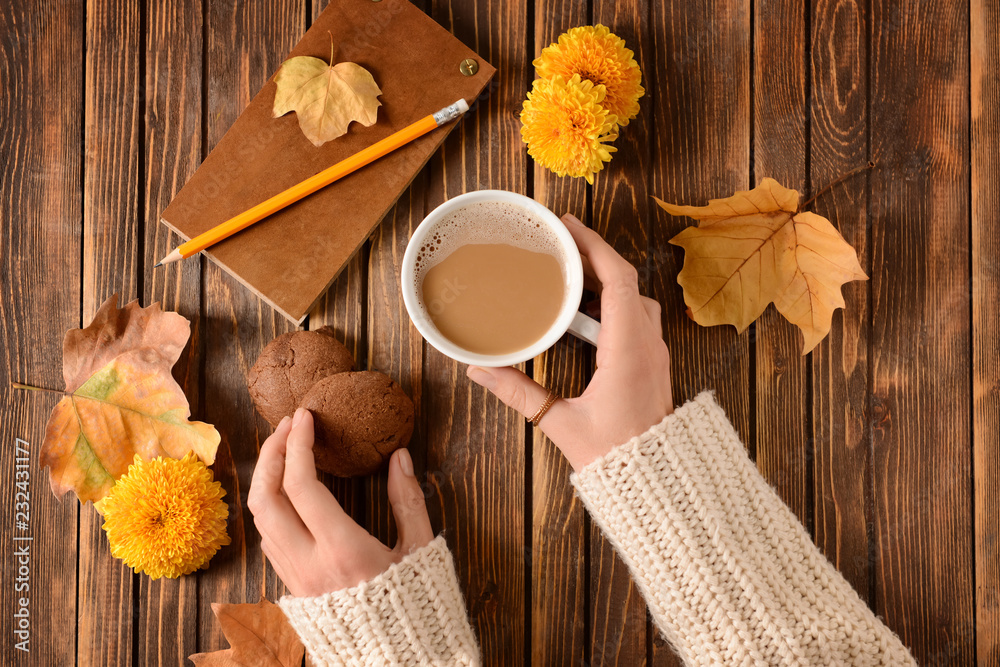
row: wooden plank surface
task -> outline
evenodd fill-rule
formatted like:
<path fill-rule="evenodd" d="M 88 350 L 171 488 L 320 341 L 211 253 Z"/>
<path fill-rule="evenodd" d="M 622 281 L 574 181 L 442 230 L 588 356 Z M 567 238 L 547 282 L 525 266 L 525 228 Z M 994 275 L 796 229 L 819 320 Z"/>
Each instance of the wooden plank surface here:
<path fill-rule="evenodd" d="M 812 352 L 812 409 L 813 469 L 814 537 L 819 547 L 867 602 L 874 572 L 869 556 L 872 495 L 867 414 L 869 339 L 869 282 L 849 284 L 844 290 L 846 307 L 836 313 L 829 337 Z M 833 0 L 814 0 L 811 5 L 811 40 L 810 177 L 814 192 L 868 161 L 867 84 L 868 23 L 865 2 Z M 861 265 L 870 275 L 867 175 L 859 175 L 814 201 L 813 211 L 828 218 L 858 253 Z"/>
<path fill-rule="evenodd" d="M 729 0 L 710 8 L 696 3 L 651 3 L 651 59 L 644 70 L 654 83 L 650 109 L 654 126 L 650 193 L 666 201 L 697 205 L 749 186 L 751 25 L 749 1 Z M 645 259 L 652 272 L 649 294 L 663 305 L 664 336 L 671 350 L 671 373 L 674 402 L 679 406 L 704 389 L 712 389 L 744 441 L 751 441 L 752 406 L 749 391 L 751 346 L 749 333 L 737 335 L 731 327 L 702 328 L 688 318 L 676 277 L 683 263 L 683 251 L 668 244 L 668 240 L 693 222 L 658 211 L 652 213 L 649 256 Z M 651 640 L 653 665 L 676 665 L 676 657 L 659 632 Z"/>
<path fill-rule="evenodd" d="M 370 243 L 365 243 L 334 282 L 310 314 L 308 320 L 308 328 L 314 330 L 326 325 L 334 327 L 337 338 L 351 351 L 358 369 L 365 369 L 367 357 L 367 286 Z M 322 472 L 322 477 L 346 511 L 357 521 L 365 521 L 365 505 L 362 480 L 337 478 Z M 307 24 L 327 7 L 329 0 L 309 0 L 306 8 L 309 13 Z"/>
<path fill-rule="evenodd" d="M 424 345 L 422 405 L 427 449 L 426 469 L 432 486 L 428 501 L 433 526 L 442 526 L 455 557 L 459 580 L 468 605 L 472 625 L 483 651 L 485 665 L 520 665 L 526 663 L 526 513 L 525 420 L 466 378 L 465 367 Z M 431 163 L 426 205 L 429 211 L 447 199 L 472 189 L 496 188 L 525 193 L 527 160 L 520 137 L 517 115 L 528 81 L 527 0 L 504 2 L 435 0 L 429 7 L 432 17 L 498 69 L 489 97 L 478 102 L 476 113 L 454 130 Z"/>
<path fill-rule="evenodd" d="M 367 342 L 365 338 L 366 328 L 367 297 L 366 292 L 369 249 L 367 242 L 331 286 L 310 314 L 306 324 L 312 331 L 327 325 L 334 328 L 336 337 L 351 351 L 358 369 L 365 369 Z M 365 521 L 365 504 L 363 496 L 362 480 L 339 478 L 320 472 L 320 477 L 332 491 L 335 497 L 348 514 L 358 522 Z M 273 431 L 265 427 L 264 436 Z"/>
<path fill-rule="evenodd" d="M 366 242 L 331 286 L 310 314 L 307 323 L 309 329 L 315 330 L 326 325 L 333 326 L 338 339 L 351 351 L 358 369 L 366 369 L 367 353 L 367 294 L 368 266 L 371 244 Z M 364 497 L 364 480 L 337 478 L 326 473 L 320 473 L 321 477 L 330 488 L 341 505 L 356 521 L 366 522 L 366 505 Z M 309 18 L 315 17 L 329 5 L 328 0 L 314 0 L 306 5 L 311 14 Z"/>
<path fill-rule="evenodd" d="M 1000 223 L 996 205 L 1000 195 L 1000 42 L 996 38 L 1000 25 L 1000 3 L 988 0 L 974 0 L 971 4 L 971 57 L 970 108 L 971 112 L 972 306 L 972 364 L 975 525 L 976 644 L 978 664 L 990 667 L 1000 667 L 1000 510 L 1000 350 L 1000 238 L 997 233 Z"/>
<path fill-rule="evenodd" d="M 256 601 L 263 597 L 275 600 L 286 590 L 260 552 L 260 539 L 245 501 L 260 445 L 272 429 L 256 414 L 248 395 L 245 377 L 265 344 L 288 329 L 291 325 L 214 264 L 204 262 L 202 287 L 204 414 L 207 421 L 216 425 L 223 438 L 213 470 L 225 490 L 230 513 L 228 529 L 232 544 L 213 559 L 211 569 L 199 574 L 198 611 L 198 650 L 204 652 L 228 647 L 210 607 L 213 602 L 235 603 Z M 207 4 L 205 58 L 207 99 L 203 100 L 207 150 L 214 146 L 304 33 L 304 4 L 299 0 L 280 0 L 266 3 L 219 2 Z"/>
<path fill-rule="evenodd" d="M 54 393 L 13 390 L 11 380 L 57 390 L 64 388 L 61 361 L 63 332 L 80 325 L 82 224 L 83 2 L 54 4 L 18 4 L 0 13 L 0 78 L 5 93 L 0 97 L 0 244 L 0 465 L 3 477 L 0 494 L 4 515 L 0 527 L 3 556 L 3 585 L 0 591 L 2 662 L 6 665 L 67 665 L 75 662 L 77 631 L 77 526 L 79 505 L 72 496 L 57 501 L 50 491 L 47 473 L 37 465 L 47 416 L 60 397 Z M 27 599 L 27 652 L 16 649 L 15 629 L 20 629 L 21 597 Z M 19 474 L 18 438 L 30 454 L 27 480 Z M 15 513 L 23 511 L 16 481 L 27 481 L 27 518 Z"/>
<path fill-rule="evenodd" d="M 418 176 L 380 226 L 373 239 L 369 266 L 368 305 L 371 315 L 368 321 L 368 368 L 382 372 L 393 378 L 413 400 L 417 415 L 422 415 L 423 377 L 423 339 L 407 317 L 392 317 L 392 313 L 405 314 L 399 277 L 403 254 L 410 236 L 425 215 L 424 200 L 426 178 Z M 387 470 L 362 481 L 366 489 L 367 513 L 365 525 L 372 533 L 391 546 L 395 545 L 396 535 L 391 506 L 388 501 Z M 427 439 L 423 419 L 417 419 L 409 448 L 416 475 L 422 474 L 426 468 Z M 426 494 L 431 491 L 425 480 L 423 487 Z"/>
<path fill-rule="evenodd" d="M 751 25 L 749 3 L 744 0 L 730 0 L 711 8 L 691 3 L 651 3 L 652 63 L 645 66 L 654 82 L 651 112 L 654 122 L 651 193 L 666 201 L 697 205 L 749 186 Z M 702 328 L 688 318 L 676 277 L 683 263 L 683 251 L 668 244 L 668 240 L 693 222 L 654 210 L 650 230 L 650 254 L 645 260 L 655 274 L 648 293 L 663 305 L 664 336 L 671 349 L 671 374 L 675 406 L 682 404 L 704 389 L 712 389 L 744 441 L 751 441 L 752 406 L 749 392 L 751 341 L 748 333 L 736 335 L 731 327 Z M 652 639 L 652 663 L 659 665 L 677 664 L 673 651 L 658 632 Z"/>
<path fill-rule="evenodd" d="M 140 48 L 143 40 L 140 14 L 146 9 L 137 2 L 125 3 L 94 1 L 87 5 L 84 158 L 84 219 L 82 323 L 89 323 L 104 300 L 118 293 L 120 306 L 140 296 L 138 265 L 142 235 L 140 224 L 140 161 L 144 131 L 142 121 L 144 102 Z M 100 516 L 89 503 L 80 508 L 77 665 L 124 666 L 133 662 L 133 589 L 138 579 L 122 561 L 112 558 Z"/>
<path fill-rule="evenodd" d="M 596 178 L 593 190 L 593 227 L 626 259 L 639 268 L 640 293 L 649 294 L 654 275 L 643 266 L 650 243 L 648 225 L 654 203 L 650 196 L 648 177 L 651 168 L 650 139 L 652 135 L 651 96 L 645 95 L 640 101 L 640 114 L 623 128 L 616 143 L 618 150 L 614 158 Z M 646 606 L 626 567 L 596 524 L 591 522 L 590 530 L 591 596 L 591 665 L 642 665 L 647 659 Z M 640 68 L 654 59 L 648 41 L 648 5 L 646 0 L 593 0 L 593 22 L 615 27 L 614 31 L 634 52 Z"/>
<path fill-rule="evenodd" d="M 972 545 L 970 341 L 969 190 L 969 59 L 955 56 L 968 42 L 969 17 L 967 4 L 873 1 L 871 10 L 870 91 L 871 156 L 878 166 L 871 175 L 872 327 L 871 331 L 872 369 L 869 419 L 872 424 L 873 470 L 877 559 L 875 608 L 912 651 L 920 664 L 968 664 L 974 661 L 975 639 Z"/>
<path fill-rule="evenodd" d="M 200 164 L 202 155 L 202 32 L 203 6 L 201 0 L 147 0 L 145 42 L 140 42 L 145 59 L 145 208 L 143 217 L 143 304 L 160 301 L 163 308 L 181 313 L 192 322 L 192 336 L 173 373 L 188 398 L 194 419 L 204 419 L 201 391 L 202 370 L 201 257 L 153 269 L 154 265 L 182 240 L 159 222 L 159 215 Z M 138 576 L 138 626 L 132 630 L 136 637 L 136 664 L 163 667 L 185 664 L 188 656 L 197 652 L 198 577 L 153 580 Z"/>
<path fill-rule="evenodd" d="M 798 190 L 805 199 L 810 196 L 806 161 L 808 150 L 806 95 L 810 80 L 807 58 L 808 44 L 807 23 L 808 3 L 792 0 L 755 4 L 752 94 L 753 162 L 750 186 L 756 186 L 764 177 L 771 177 L 787 187 Z M 755 374 L 752 378 L 756 411 L 755 448 L 757 465 L 762 474 L 807 527 L 811 525 L 810 461 L 812 450 L 808 427 L 810 389 L 807 358 L 802 357 L 802 334 L 771 305 L 755 323 Z"/>
<path fill-rule="evenodd" d="M 590 639 L 587 632 L 589 616 L 589 544 L 586 539 L 589 519 L 569 483 L 571 468 L 563 455 L 539 429 L 532 427 L 529 445 L 531 456 L 531 531 L 530 554 L 531 588 L 530 665 L 569 665 L 592 664 Z M 577 396 L 583 392 L 593 367 L 593 354 L 587 345 L 571 336 L 565 336 L 555 347 L 533 361 L 533 379 L 563 397 Z M 558 215 L 570 212 L 587 224 L 590 190 L 584 180 L 560 178 L 531 161 L 532 196 Z M 536 57 L 564 31 L 587 23 L 588 3 L 571 0 L 535 0 L 533 52 L 529 56 Z"/>
<path fill-rule="evenodd" d="M 651 193 L 666 201 L 696 205 L 749 186 L 750 111 L 749 82 L 751 48 L 749 3 L 745 0 L 729 0 L 712 8 L 690 3 L 652 3 L 652 62 L 645 67 L 656 83 L 652 107 L 654 134 Z M 656 255 L 645 260 L 657 269 L 658 280 L 651 284 L 651 293 L 664 307 L 664 337 L 672 343 L 671 371 L 675 404 L 680 405 L 705 388 L 712 388 L 743 439 L 751 441 L 751 414 L 748 376 L 749 334 L 733 336 L 731 327 L 700 328 L 686 316 L 682 295 L 675 278 L 683 263 L 683 252 L 667 241 L 691 223 L 687 218 L 675 218 L 657 209 L 650 230 L 650 248 Z"/>
<path fill-rule="evenodd" d="M 416 4 L 500 69 L 487 98 L 466 118 L 313 312 L 308 327 L 332 324 L 362 367 L 380 369 L 400 381 L 418 404 L 412 451 L 436 529 L 445 531 L 487 665 L 677 665 L 625 570 L 569 488 L 569 467 L 551 442 L 465 377 L 465 369 L 425 345 L 404 314 L 398 291 L 398 270 L 408 235 L 430 208 L 464 191 L 494 187 L 528 193 L 557 212 L 574 211 L 638 266 L 644 292 L 661 301 L 677 405 L 712 387 L 764 474 L 811 529 L 821 549 L 925 665 L 1000 665 L 1000 512 L 996 498 L 1000 482 L 1000 309 L 997 217 L 1000 90 L 1000 8 L 994 0 L 961 2 L 831 0 L 699 3 L 590 0 L 425 0 Z M 24 657 L 5 644 L 4 665 L 177 665 L 191 653 L 227 646 L 209 605 L 279 597 L 285 589 L 264 560 L 244 499 L 259 446 L 272 429 L 252 410 L 244 376 L 265 344 L 289 325 L 222 272 L 195 259 L 153 271 L 152 265 L 177 243 L 157 218 L 327 1 L 69 0 L 0 14 L 0 122 L 0 198 L 0 405 L 0 471 L 13 471 L 13 438 L 31 442 L 31 653 Z M 228 492 L 232 542 L 203 574 L 153 583 L 112 559 L 93 508 L 53 499 L 35 457 L 55 395 L 10 390 L 10 379 L 61 388 L 61 339 L 67 329 L 85 324 L 106 296 L 116 291 L 177 310 L 193 321 L 192 340 L 174 370 L 197 417 L 216 424 L 224 438 L 214 470 Z M 801 335 L 771 310 L 746 333 L 698 326 L 687 318 L 676 277 L 684 254 L 667 240 L 691 222 L 650 207 L 650 195 L 693 205 L 749 187 L 768 175 L 809 195 L 871 158 L 878 168 L 838 186 L 814 203 L 855 247 L 871 281 L 847 285 L 829 337 L 809 357 L 800 357 Z M 537 53 L 568 27 L 604 22 L 637 53 L 647 91 L 640 117 L 623 130 L 614 159 L 593 187 L 543 171 L 525 155 L 517 119 Z M 563 396 L 581 392 L 592 370 L 592 350 L 568 337 L 524 368 Z M 362 480 L 328 480 L 354 518 L 391 544 L 394 534 L 383 474 Z M 11 637 L 15 592 L 0 590 L 0 631 Z M 0 499 L 13 512 L 14 485 L 3 483 Z M 8 520 L 0 528 L 0 542 L 18 533 Z M 16 571 L 4 555 L 4 582 Z"/>

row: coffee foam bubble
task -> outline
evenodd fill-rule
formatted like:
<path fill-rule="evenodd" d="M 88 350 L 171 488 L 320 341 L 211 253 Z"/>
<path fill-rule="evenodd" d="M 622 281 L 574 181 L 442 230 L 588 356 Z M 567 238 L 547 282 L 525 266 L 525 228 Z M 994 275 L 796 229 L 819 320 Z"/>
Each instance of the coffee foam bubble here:
<path fill-rule="evenodd" d="M 424 308 L 422 290 L 423 278 L 427 271 L 462 246 L 472 244 L 491 244 L 502 243 L 534 252 L 546 253 L 555 257 L 566 280 L 564 251 L 559 239 L 549 227 L 524 207 L 506 202 L 479 202 L 470 204 L 451 213 L 437 224 L 425 238 L 417 254 L 414 273 L 414 287 L 420 306 Z"/>

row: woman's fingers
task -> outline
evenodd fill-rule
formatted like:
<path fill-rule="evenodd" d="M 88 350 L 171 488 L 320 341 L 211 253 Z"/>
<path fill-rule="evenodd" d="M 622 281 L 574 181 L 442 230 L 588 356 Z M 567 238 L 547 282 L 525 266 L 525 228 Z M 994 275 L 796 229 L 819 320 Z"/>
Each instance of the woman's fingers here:
<path fill-rule="evenodd" d="M 599 299 L 601 288 L 601 284 L 587 256 L 581 254 L 581 260 L 584 278 L 584 288 L 596 294 Z M 561 219 L 567 227 L 571 224 L 585 226 L 580 220 L 570 213 L 565 213 Z"/>
<path fill-rule="evenodd" d="M 271 435 L 264 441 L 253 473 L 250 492 L 248 498 L 248 504 L 254 505 L 254 498 L 277 494 L 280 490 L 284 471 L 284 462 L 286 441 L 291 428 L 291 419 L 285 416 Z M 262 505 L 260 508 L 263 512 L 267 507 Z"/>
<path fill-rule="evenodd" d="M 491 392 L 506 405 L 514 409 L 527 419 L 533 416 L 548 396 L 549 391 L 520 371 L 511 367 L 493 368 L 485 368 L 477 366 L 469 366 L 467 370 L 468 377 Z M 539 426 L 546 435 L 555 442 L 559 442 L 560 438 L 566 431 L 567 421 L 570 417 L 568 404 L 561 399 L 553 403 L 540 421 Z"/>
<path fill-rule="evenodd" d="M 287 497 L 281 493 L 285 464 L 286 443 L 291 427 L 291 419 L 286 417 L 278 426 L 273 434 L 263 444 L 254 471 L 248 497 L 248 508 L 254 516 L 254 522 L 262 536 L 271 535 L 280 542 L 293 545 L 297 548 L 304 547 L 311 543 L 312 539 L 308 531 Z"/>
<path fill-rule="evenodd" d="M 636 269 L 622 257 L 596 232 L 586 227 L 574 216 L 567 214 L 561 218 L 573 237 L 582 256 L 586 258 L 601 286 L 601 323 L 607 330 L 607 342 L 614 349 L 620 349 L 628 345 L 634 333 L 635 318 L 643 313 L 638 288 L 638 275 Z"/>
<path fill-rule="evenodd" d="M 396 548 L 403 556 L 414 550 L 429 543 L 434 537 L 426 507 L 424 494 L 414 474 L 412 460 L 406 448 L 395 451 L 391 458 L 388 477 L 388 495 L 396 523 L 398 538 Z"/>
<path fill-rule="evenodd" d="M 334 529 L 343 521 L 353 523 L 324 484 L 318 480 L 312 449 L 314 442 L 314 424 L 311 412 L 300 407 L 295 414 L 287 440 L 287 451 L 283 482 L 283 488 L 292 505 L 304 523 L 314 535 Z"/>
<path fill-rule="evenodd" d="M 262 535 L 261 546 L 261 550 L 280 579 L 288 585 L 289 581 L 288 574 L 286 567 L 286 556 L 278 550 L 267 536 Z"/>
<path fill-rule="evenodd" d="M 661 316 L 662 308 L 659 302 L 647 297 L 640 297 L 642 305 L 658 337 L 662 339 L 663 333 Z"/>
<path fill-rule="evenodd" d="M 601 289 L 601 285 L 587 257 L 581 256 L 581 260 L 584 277 L 584 285 L 585 289 L 595 293 L 599 299 Z"/>

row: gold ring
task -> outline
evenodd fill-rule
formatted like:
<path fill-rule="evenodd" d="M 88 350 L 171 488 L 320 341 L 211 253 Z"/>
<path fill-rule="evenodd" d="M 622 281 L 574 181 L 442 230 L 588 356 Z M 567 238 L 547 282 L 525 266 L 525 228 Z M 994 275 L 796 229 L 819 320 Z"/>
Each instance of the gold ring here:
<path fill-rule="evenodd" d="M 550 390 L 545 400 L 535 413 L 528 420 L 532 425 L 537 427 L 542 418 L 558 398 L 557 394 Z"/>

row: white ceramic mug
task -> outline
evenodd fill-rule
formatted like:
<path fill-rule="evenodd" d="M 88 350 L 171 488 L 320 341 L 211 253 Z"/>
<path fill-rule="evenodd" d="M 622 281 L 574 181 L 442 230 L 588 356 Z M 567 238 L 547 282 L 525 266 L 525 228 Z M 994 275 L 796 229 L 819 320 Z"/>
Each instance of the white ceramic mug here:
<path fill-rule="evenodd" d="M 413 323 L 428 343 L 447 356 L 460 362 L 487 367 L 509 366 L 532 359 L 554 345 L 566 331 L 596 346 L 601 324 L 577 310 L 582 296 L 583 288 L 583 274 L 581 258 L 573 237 L 555 214 L 537 202 L 523 195 L 501 190 L 481 190 L 460 195 L 445 202 L 428 214 L 413 233 L 404 254 L 401 270 L 401 287 L 405 306 Z M 562 249 L 562 265 L 565 287 L 563 302 L 559 313 L 551 327 L 531 345 L 515 352 L 498 355 L 487 355 L 471 352 L 453 343 L 439 332 L 419 299 L 415 277 L 415 267 L 420 248 L 428 237 L 432 237 L 438 225 L 456 211 L 469 205 L 493 202 L 513 205 L 527 210 L 535 220 L 545 225 L 558 241 Z"/>

